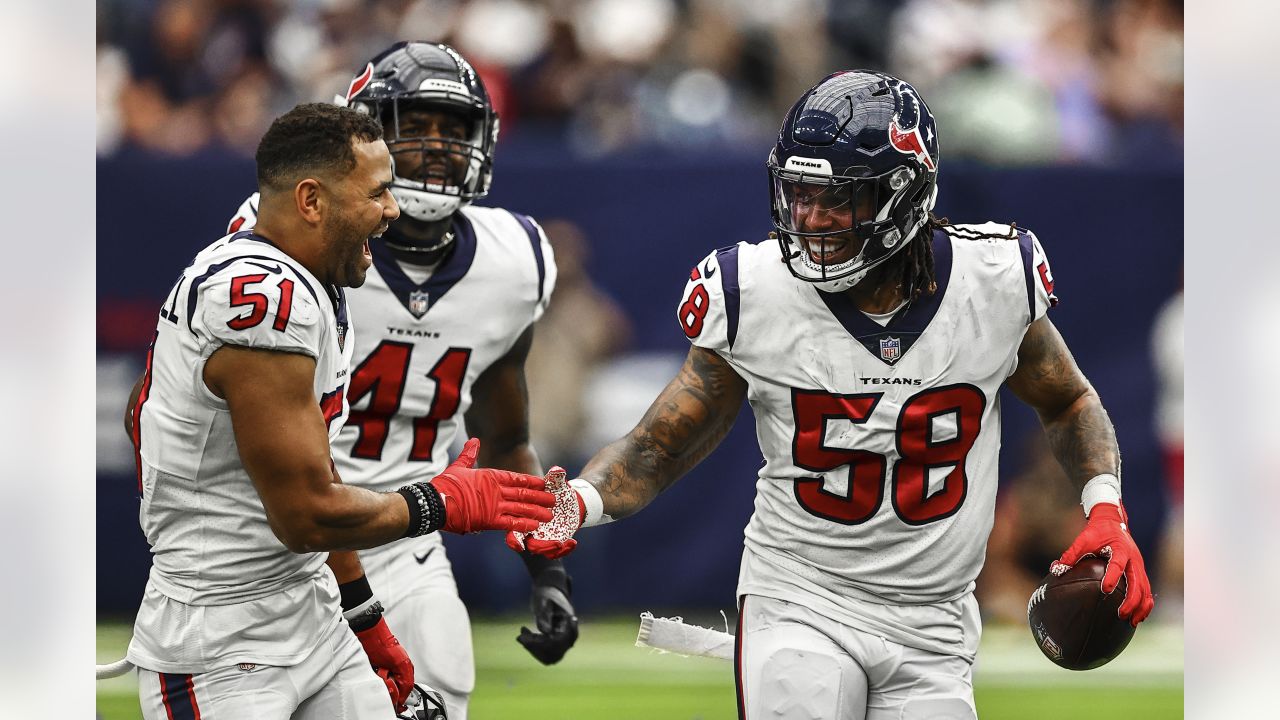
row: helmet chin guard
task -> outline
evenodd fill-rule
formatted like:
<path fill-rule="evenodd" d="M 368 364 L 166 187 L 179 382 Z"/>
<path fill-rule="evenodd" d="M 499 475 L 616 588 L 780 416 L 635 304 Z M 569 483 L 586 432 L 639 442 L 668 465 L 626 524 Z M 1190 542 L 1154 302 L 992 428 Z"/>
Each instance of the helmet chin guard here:
<path fill-rule="evenodd" d="M 460 196 L 405 187 L 397 177 L 390 191 L 400 208 L 401 212 L 411 218 L 424 222 L 438 222 L 450 217 L 465 204 Z"/>

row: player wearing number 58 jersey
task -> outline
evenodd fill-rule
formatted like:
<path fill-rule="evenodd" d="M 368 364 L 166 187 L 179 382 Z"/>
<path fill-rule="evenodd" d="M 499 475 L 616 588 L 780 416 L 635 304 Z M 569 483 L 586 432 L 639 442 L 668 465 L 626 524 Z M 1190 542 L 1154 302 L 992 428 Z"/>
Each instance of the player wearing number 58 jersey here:
<path fill-rule="evenodd" d="M 934 119 L 913 86 L 880 72 L 836 72 L 805 93 L 788 113 L 768 161 L 775 238 L 758 244 L 743 243 L 714 251 L 692 269 L 678 312 L 679 323 L 693 347 L 683 368 L 633 431 L 596 455 L 572 486 L 578 491 L 579 517 L 558 517 L 551 525 L 595 524 L 635 513 L 709 453 L 730 428 L 744 398 L 752 404 L 764 465 L 759 472 L 740 570 L 737 669 L 740 717 L 875 719 L 974 718 L 971 669 L 981 630 L 973 588 L 993 522 L 1000 437 L 999 390 L 1005 385 L 1037 411 L 1059 462 L 1080 486 L 1089 524 L 1060 562 L 1071 565 L 1085 552 L 1110 556 L 1104 590 L 1113 589 L 1123 573 L 1130 589 L 1119 613 L 1136 625 L 1151 611 L 1152 599 L 1141 557 L 1127 531 L 1119 491 L 1119 453 L 1112 423 L 1045 312 L 1056 302 L 1049 260 L 1033 233 L 1005 224 L 952 225 L 932 215 L 940 156 Z M 572 539 L 525 540 L 532 549 L 556 555 L 571 547 Z"/>

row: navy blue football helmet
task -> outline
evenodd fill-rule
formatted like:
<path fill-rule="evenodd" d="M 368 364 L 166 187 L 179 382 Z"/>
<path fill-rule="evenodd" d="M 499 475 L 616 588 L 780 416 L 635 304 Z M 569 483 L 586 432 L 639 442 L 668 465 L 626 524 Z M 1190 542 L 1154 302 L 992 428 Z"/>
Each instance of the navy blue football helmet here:
<path fill-rule="evenodd" d="M 858 70 L 834 73 L 803 94 L 787 114 L 767 162 L 771 188 L 771 214 L 786 263 L 795 276 L 831 293 L 848 289 L 903 248 L 927 220 L 936 200 L 939 147 L 933 115 L 912 85 L 884 73 Z"/>
<path fill-rule="evenodd" d="M 346 94 L 338 102 L 375 116 L 385 127 L 386 141 L 396 165 L 391 192 L 405 215 L 424 222 L 442 221 L 467 204 L 486 195 L 492 179 L 493 155 L 498 136 L 499 123 L 482 80 L 468 61 L 448 45 L 422 42 L 399 42 L 380 53 L 353 79 Z M 414 110 L 437 111 L 457 119 L 452 132 L 423 133 L 424 125 L 406 119 Z M 428 251 L 435 248 L 413 248 Z"/>

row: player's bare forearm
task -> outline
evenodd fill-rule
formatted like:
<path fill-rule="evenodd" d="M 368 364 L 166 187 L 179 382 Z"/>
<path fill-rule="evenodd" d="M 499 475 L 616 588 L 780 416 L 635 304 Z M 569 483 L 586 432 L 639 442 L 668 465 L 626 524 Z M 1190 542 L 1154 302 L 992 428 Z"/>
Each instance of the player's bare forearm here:
<path fill-rule="evenodd" d="M 711 453 L 729 432 L 746 395 L 747 385 L 725 360 L 712 351 L 693 347 L 679 372 L 654 402 L 638 425 L 627 435 L 601 450 L 584 468 L 582 477 L 595 486 L 602 496 L 604 513 L 618 519 L 637 512 Z"/>
<path fill-rule="evenodd" d="M 409 516 L 405 501 L 398 493 L 379 493 L 342 484 L 331 461 L 327 426 L 313 389 L 315 363 L 310 357 L 289 353 L 224 346 L 214 353 L 205 365 L 204 378 L 211 391 L 227 401 L 239 456 L 261 498 L 270 526 L 282 543 L 297 553 L 371 548 L 401 538 L 408 528 Z"/>
<path fill-rule="evenodd" d="M 1054 455 L 1075 484 L 1081 487 L 1091 478 L 1104 473 L 1118 474 L 1120 463 L 1119 448 L 1113 425 L 1097 393 L 1080 370 L 1061 336 L 1046 316 L 1031 325 L 1019 349 L 1019 368 L 1008 380 L 1010 390 L 1037 411 Z"/>
<path fill-rule="evenodd" d="M 330 553 L 326 563 L 335 576 L 339 585 L 356 580 L 365 575 L 357 553 L 353 551 L 335 551 Z"/>

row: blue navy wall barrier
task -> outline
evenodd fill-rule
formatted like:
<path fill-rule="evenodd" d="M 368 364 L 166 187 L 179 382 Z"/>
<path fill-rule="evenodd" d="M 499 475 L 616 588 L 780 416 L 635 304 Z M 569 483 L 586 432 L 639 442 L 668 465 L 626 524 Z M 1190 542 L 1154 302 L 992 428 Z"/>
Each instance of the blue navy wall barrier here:
<path fill-rule="evenodd" d="M 1051 315 L 1103 398 L 1116 425 L 1124 456 L 1126 502 L 1135 536 L 1150 555 L 1165 511 L 1160 456 L 1152 420 L 1155 387 L 1148 336 L 1157 307 L 1180 287 L 1183 258 L 1183 181 L 1181 173 L 1060 168 L 992 169 L 951 163 L 943 166 L 938 212 L 958 222 L 1013 221 L 1036 232 L 1050 256 L 1061 302 Z M 503 149 L 489 203 L 544 219 L 567 218 L 583 227 L 592 244 L 591 274 L 623 307 L 635 324 L 634 350 L 683 350 L 688 346 L 675 320 L 675 308 L 692 264 L 715 247 L 762 239 L 770 228 L 763 156 L 660 155 L 591 162 L 570 160 L 546 151 L 519 152 Z M 761 462 L 749 410 L 744 410 L 736 426 L 713 456 L 640 514 L 626 521 L 590 530 L 569 562 L 581 611 L 732 607 L 742 530 L 751 511 L 755 474 Z M 220 235 L 227 220 L 255 184 L 252 161 L 215 155 L 180 160 L 124 155 L 97 163 L 98 293 L 100 308 L 124 305 L 156 307 L 194 252 Z M 99 612 L 131 617 L 139 602 L 150 558 L 137 523 L 136 480 L 128 476 L 98 476 L 97 580 Z M 515 610 L 527 603 L 527 584 L 519 561 L 495 535 L 447 539 L 463 598 L 478 612 Z M 1004 479 L 1015 473 L 1027 433 L 1039 430 L 1034 415 L 1012 397 L 1004 399 Z M 143 353 L 152 328 L 99 328 L 100 351 Z M 143 337 L 136 347 L 121 347 L 121 338 Z"/>

